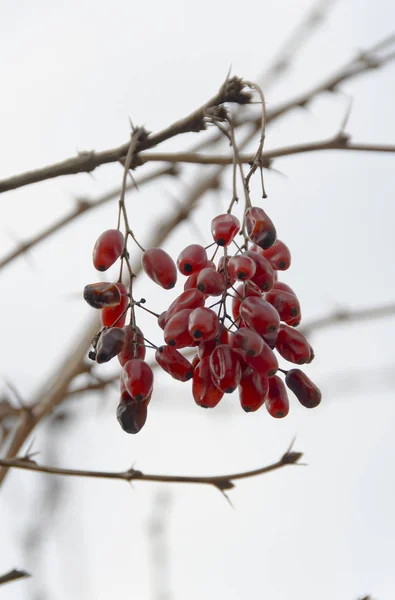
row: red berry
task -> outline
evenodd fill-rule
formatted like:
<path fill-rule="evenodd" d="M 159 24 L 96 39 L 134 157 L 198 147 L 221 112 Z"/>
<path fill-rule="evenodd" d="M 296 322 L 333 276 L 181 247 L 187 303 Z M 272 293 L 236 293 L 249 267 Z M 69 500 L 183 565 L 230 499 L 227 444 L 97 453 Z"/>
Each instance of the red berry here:
<path fill-rule="evenodd" d="M 105 271 L 114 264 L 121 255 L 124 247 L 124 235 L 117 229 L 110 229 L 102 233 L 96 241 L 93 252 L 93 263 L 95 268 L 100 271 Z"/>
<path fill-rule="evenodd" d="M 272 267 L 277 270 L 286 270 L 290 267 L 291 263 L 291 254 L 289 249 L 283 241 L 277 239 L 273 245 L 269 248 L 263 251 L 264 256 L 268 259 Z"/>
<path fill-rule="evenodd" d="M 199 273 L 197 270 L 196 272 L 192 273 L 186 280 L 184 284 L 184 291 L 185 291 L 192 288 L 196 288 L 197 286 L 197 280 Z"/>
<path fill-rule="evenodd" d="M 267 259 L 261 254 L 257 252 L 251 250 L 244 253 L 245 256 L 251 258 L 254 262 L 256 267 L 256 271 L 251 280 L 260 290 L 265 292 L 271 289 L 273 285 L 274 281 L 274 272 L 272 267 Z"/>
<path fill-rule="evenodd" d="M 235 321 L 239 318 L 240 313 L 240 309 L 241 303 L 244 298 L 255 296 L 261 298 L 261 293 L 258 287 L 254 283 L 248 282 L 245 284 L 237 287 L 235 291 L 232 301 L 232 311 L 233 317 Z"/>
<path fill-rule="evenodd" d="M 157 362 L 162 368 L 166 372 L 172 376 L 173 378 L 183 382 L 187 381 L 193 377 L 193 368 L 190 362 L 177 350 L 173 347 L 165 345 L 158 348 L 155 353 L 155 358 Z"/>
<path fill-rule="evenodd" d="M 206 408 L 214 408 L 222 398 L 224 394 L 213 382 L 210 367 L 210 357 L 205 357 L 196 365 L 193 376 L 192 391 L 195 402 L 200 406 Z"/>
<path fill-rule="evenodd" d="M 220 331 L 220 323 L 217 314 L 209 308 L 200 307 L 193 309 L 189 316 L 188 330 L 193 339 L 199 341 L 205 341 L 212 340 L 217 337 Z"/>
<path fill-rule="evenodd" d="M 159 316 L 157 320 L 159 326 L 163 331 L 164 329 L 166 324 L 167 318 L 167 311 L 163 311 Z"/>
<path fill-rule="evenodd" d="M 131 434 L 136 434 L 142 429 L 146 422 L 147 416 L 147 408 L 149 403 L 149 399 L 145 400 L 145 401 L 137 403 L 126 403 L 121 401 L 117 408 L 117 419 L 124 431 Z"/>
<path fill-rule="evenodd" d="M 121 295 L 119 289 L 114 283 L 102 282 L 95 283 L 86 285 L 84 289 L 83 296 L 87 303 L 94 308 L 99 309 L 105 307 L 113 307 L 119 305 L 121 301 Z"/>
<path fill-rule="evenodd" d="M 260 374 L 250 369 L 243 373 L 239 387 L 239 397 L 241 406 L 245 412 L 252 412 L 257 410 L 262 406 L 266 399 L 269 387 L 268 379 Z"/>
<path fill-rule="evenodd" d="M 278 330 L 280 323 L 279 315 L 276 309 L 264 299 L 255 297 L 248 297 L 241 303 L 240 314 L 245 323 L 250 327 L 262 335 L 268 333 L 276 332 Z"/>
<path fill-rule="evenodd" d="M 247 234 L 250 240 L 255 244 L 261 248 L 264 249 L 270 248 L 275 242 L 277 234 L 273 223 L 263 209 L 257 206 L 248 208 L 245 214 L 245 219 Z"/>
<path fill-rule="evenodd" d="M 124 365 L 121 376 L 125 385 L 127 391 L 134 402 L 141 402 L 147 399 L 152 392 L 153 384 L 153 373 L 151 367 L 144 361 L 140 359 L 131 359 Z"/>
<path fill-rule="evenodd" d="M 180 254 L 177 260 L 177 266 L 180 272 L 184 275 L 188 276 L 195 272 L 199 271 L 204 267 L 207 262 L 207 254 L 205 248 L 202 246 L 197 244 L 193 244 L 186 247 Z"/>
<path fill-rule="evenodd" d="M 223 256 L 219 258 L 217 270 L 219 274 L 220 272 L 224 278 L 225 284 L 228 289 L 234 285 L 237 279 L 229 272 L 229 267 L 230 261 L 232 257 L 228 256 Z"/>
<path fill-rule="evenodd" d="M 256 356 L 251 356 L 245 355 L 244 359 L 247 364 L 255 371 L 265 376 L 270 377 L 274 376 L 278 369 L 278 361 L 276 356 L 268 344 L 264 341 L 262 350 L 260 354 Z"/>
<path fill-rule="evenodd" d="M 277 375 L 269 379 L 269 389 L 265 404 L 268 411 L 271 416 L 277 418 L 284 418 L 289 412 L 289 401 L 287 392 L 284 383 Z"/>
<path fill-rule="evenodd" d="M 236 279 L 241 281 L 245 281 L 251 279 L 255 275 L 256 269 L 256 264 L 253 259 L 248 256 L 244 255 L 239 255 L 230 259 L 228 266 L 228 272 L 230 276 Z"/>
<path fill-rule="evenodd" d="M 262 352 L 264 346 L 264 342 L 261 336 L 257 333 L 251 329 L 245 328 L 241 328 L 231 336 L 231 343 L 234 348 L 239 348 L 243 350 L 245 354 L 251 357 L 254 357 L 258 355 Z"/>
<path fill-rule="evenodd" d="M 100 313 L 101 321 L 102 325 L 108 327 L 118 327 L 122 328 L 124 326 L 126 319 L 126 310 L 129 303 L 129 299 L 127 290 L 125 286 L 120 281 L 116 285 L 119 290 L 121 295 L 121 299 L 120 303 L 116 306 L 112 307 L 106 307 L 102 309 Z"/>
<path fill-rule="evenodd" d="M 317 386 L 309 379 L 305 373 L 298 369 L 293 369 L 288 371 L 285 378 L 285 382 L 295 395 L 303 406 L 307 408 L 314 408 L 320 404 L 322 398 L 321 393 Z"/>
<path fill-rule="evenodd" d="M 192 309 L 204 306 L 205 300 L 205 296 L 202 292 L 195 288 L 192 288 L 185 291 L 172 302 L 169 307 L 166 313 L 166 322 L 174 315 L 182 310 L 187 309 Z"/>
<path fill-rule="evenodd" d="M 144 360 L 146 354 L 146 350 L 144 338 L 143 334 L 139 326 L 134 329 L 132 325 L 126 325 L 123 329 L 126 335 L 126 341 L 125 345 L 121 351 L 118 355 L 118 359 L 122 367 L 130 360 L 135 358 Z"/>
<path fill-rule="evenodd" d="M 176 266 L 173 260 L 167 252 L 160 248 L 150 248 L 143 253 L 142 258 L 142 265 L 145 272 L 153 281 L 165 289 L 171 289 L 175 286 L 177 279 L 177 271 Z"/>
<path fill-rule="evenodd" d="M 210 356 L 210 368 L 214 384 L 222 391 L 226 393 L 232 393 L 240 383 L 242 372 L 240 357 L 238 353 L 234 349 L 227 345 L 220 345 L 215 348 Z"/>
<path fill-rule="evenodd" d="M 184 309 L 174 315 L 168 320 L 164 329 L 164 337 L 166 344 L 178 348 L 182 348 L 193 345 L 194 341 L 188 330 L 189 315 L 190 315 L 193 309 Z"/>
<path fill-rule="evenodd" d="M 265 296 L 265 300 L 275 307 L 280 316 L 281 320 L 287 323 L 289 320 L 293 320 L 300 315 L 300 305 L 296 296 L 288 292 L 278 289 L 271 289 Z"/>
<path fill-rule="evenodd" d="M 214 339 L 206 341 L 200 341 L 198 348 L 198 354 L 200 358 L 204 358 L 208 356 L 209 357 L 217 345 L 222 344 L 228 344 L 229 335 L 227 329 L 224 328 L 218 337 Z"/>
<path fill-rule="evenodd" d="M 211 268 L 203 268 L 199 273 L 197 279 L 197 288 L 202 292 L 210 296 L 219 296 L 225 291 L 226 287 L 226 282 L 224 277 L 222 274 Z"/>
<path fill-rule="evenodd" d="M 236 216 L 226 213 L 216 216 L 212 221 L 211 226 L 211 230 L 213 237 L 214 241 L 220 246 L 228 246 L 232 241 L 240 229 L 240 223 Z"/>
<path fill-rule="evenodd" d="M 281 281 L 277 281 L 279 280 L 275 281 L 273 285 L 273 289 L 277 289 L 285 291 L 295 296 L 297 296 L 296 295 L 292 288 L 287 284 Z"/>
<path fill-rule="evenodd" d="M 311 355 L 311 347 L 303 334 L 287 325 L 281 324 L 278 333 L 276 344 L 276 349 L 283 358 L 289 361 L 300 365 L 310 361 Z"/>
<path fill-rule="evenodd" d="M 101 363 L 107 362 L 120 353 L 125 346 L 127 340 L 127 336 L 124 330 L 114 326 L 113 328 L 107 329 L 102 332 L 98 341 L 96 349 L 96 362 L 100 364 Z"/>

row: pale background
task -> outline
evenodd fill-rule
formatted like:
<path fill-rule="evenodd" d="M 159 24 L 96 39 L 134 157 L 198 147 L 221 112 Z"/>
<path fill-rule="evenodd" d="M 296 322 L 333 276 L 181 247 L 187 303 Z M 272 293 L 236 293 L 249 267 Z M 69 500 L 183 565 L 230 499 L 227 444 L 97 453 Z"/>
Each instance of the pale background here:
<path fill-rule="evenodd" d="M 239 483 L 230 494 L 234 511 L 215 489 L 182 485 L 164 487 L 137 481 L 132 488 L 121 482 L 53 478 L 16 471 L 9 476 L 0 496 L 0 573 L 18 566 L 34 573 L 34 579 L 9 584 L 2 592 L 10 600 L 189 599 L 351 600 L 369 592 L 378 600 L 395 598 L 394 444 L 394 318 L 326 329 L 311 338 L 317 357 L 308 372 L 322 388 L 325 400 L 314 412 L 293 404 L 290 416 L 282 422 L 270 418 L 264 410 L 247 416 L 237 406 L 237 397 L 229 397 L 212 413 L 195 406 L 187 388 L 159 374 L 147 425 L 137 437 L 124 434 L 115 419 L 116 390 L 100 399 L 96 393 L 70 403 L 72 422 L 49 435 L 45 425 L 35 432 L 33 449 L 39 451 L 38 461 L 76 468 L 119 470 L 131 465 L 151 473 L 216 474 L 254 468 L 278 459 L 296 434 L 296 449 L 304 452 L 308 467 L 292 468 Z M 0 178 L 74 155 L 76 151 L 111 148 L 128 140 L 128 117 L 154 131 L 195 109 L 216 91 L 232 64 L 232 72 L 248 79 L 256 79 L 313 2 L 309 1 L 188 2 L 81 1 L 57 2 L 35 1 L 0 2 Z M 293 266 L 285 278 L 300 295 L 305 322 L 337 309 L 375 306 L 395 300 L 394 267 L 394 156 L 327 152 L 279 159 L 274 166 L 287 176 L 267 173 L 267 209 L 293 253 Z M 1 272 L 0 375 L 16 384 L 27 400 L 60 362 L 92 313 L 79 296 L 84 285 L 97 279 L 91 263 L 91 247 L 101 230 L 115 225 L 116 207 L 115 203 L 88 214 Z M 323 94 L 305 110 L 295 110 L 267 131 L 266 147 L 320 139 L 336 132 L 351 97 L 355 100 L 347 129 L 357 142 L 395 143 L 394 99 L 395 63 L 341 86 L 348 96 Z M 326 22 L 303 47 L 287 75 L 266 93 L 268 108 L 308 88 L 361 50 L 392 32 L 395 24 L 395 4 L 390 0 L 337 0 Z M 83 175 L 57 179 L 4 194 L 0 199 L 0 250 L 2 254 L 70 209 L 78 196 L 97 197 L 121 182 L 121 166 L 111 165 Z M 195 179 L 195 169 L 182 169 L 181 183 L 165 180 L 128 197 L 133 228 L 144 243 L 160 218 L 169 213 Z M 208 194 L 192 218 L 203 236 L 195 241 L 209 243 L 209 220 L 228 205 L 231 193 L 230 170 L 219 196 Z M 168 508 L 162 544 L 167 557 L 163 570 L 154 559 L 156 539 L 149 532 L 154 514 Z M 144 279 L 137 287 L 159 313 L 171 299 Z M 165 248 L 175 255 L 197 234 L 187 223 L 170 238 Z M 175 150 L 197 140 L 196 134 L 173 140 L 165 147 Z M 143 316 L 144 329 L 161 342 L 153 322 Z M 53 511 L 46 502 L 62 484 Z M 34 529 L 44 523 L 43 537 L 34 538 Z M 117 365 L 101 368 L 106 375 Z"/>

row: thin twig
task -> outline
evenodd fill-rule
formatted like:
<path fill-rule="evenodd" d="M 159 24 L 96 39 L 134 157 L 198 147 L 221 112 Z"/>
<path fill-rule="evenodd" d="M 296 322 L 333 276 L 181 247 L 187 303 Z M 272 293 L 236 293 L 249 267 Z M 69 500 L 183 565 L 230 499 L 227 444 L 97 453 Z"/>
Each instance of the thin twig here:
<path fill-rule="evenodd" d="M 166 483 L 180 483 L 203 484 L 212 485 L 221 490 L 228 490 L 234 487 L 233 481 L 260 475 L 283 468 L 285 466 L 297 464 L 303 455 L 302 453 L 293 451 L 290 447 L 279 460 L 266 466 L 257 469 L 224 475 L 204 476 L 170 475 L 163 475 L 144 473 L 133 468 L 123 471 L 114 472 L 108 471 L 99 471 L 75 469 L 70 469 L 40 465 L 26 457 L 9 459 L 0 459 L 0 465 L 7 468 L 14 468 L 56 475 L 105 479 L 114 479 L 123 480 L 129 482 L 137 480 L 144 481 Z"/>
<path fill-rule="evenodd" d="M 31 575 L 25 571 L 17 570 L 18 569 L 14 569 L 1 576 L 0 577 L 0 585 L 15 581 L 20 579 L 25 578 L 31 577 Z"/>
<path fill-rule="evenodd" d="M 325 328 L 340 324 L 345 324 L 386 317 L 395 315 L 395 302 L 380 306 L 354 310 L 346 309 L 336 309 L 333 313 L 317 319 L 303 325 L 298 329 L 305 335 L 311 335 L 312 333 Z"/>

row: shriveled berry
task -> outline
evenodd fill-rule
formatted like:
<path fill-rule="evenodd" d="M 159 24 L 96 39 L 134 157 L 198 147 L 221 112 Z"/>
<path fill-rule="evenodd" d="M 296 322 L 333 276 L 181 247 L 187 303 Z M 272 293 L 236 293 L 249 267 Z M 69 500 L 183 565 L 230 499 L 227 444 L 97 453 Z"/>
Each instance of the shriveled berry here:
<path fill-rule="evenodd" d="M 264 299 L 256 297 L 248 297 L 241 303 L 240 314 L 242 318 L 248 326 L 262 335 L 268 333 L 275 332 L 278 330 L 280 323 L 279 315 L 276 309 Z"/>
<path fill-rule="evenodd" d="M 273 222 L 271 220 L 262 208 L 254 206 L 247 209 L 245 215 L 245 219 L 247 234 L 250 240 L 255 244 L 261 248 L 264 249 L 270 248 L 275 242 L 277 235 Z"/>
<path fill-rule="evenodd" d="M 126 319 L 126 310 L 129 303 L 129 299 L 127 290 L 124 284 L 120 282 L 116 284 L 121 295 L 121 299 L 120 303 L 116 306 L 112 307 L 105 307 L 101 309 L 100 316 L 102 325 L 108 327 L 118 327 L 122 328 L 124 326 Z"/>
<path fill-rule="evenodd" d="M 99 282 L 86 285 L 84 289 L 83 296 L 87 303 L 94 308 L 99 309 L 106 307 L 113 307 L 119 305 L 121 301 L 121 294 L 116 284 L 105 282 Z"/>
<path fill-rule="evenodd" d="M 314 408 L 320 404 L 322 397 L 321 392 L 318 387 L 314 384 L 304 372 L 299 369 L 293 369 L 288 371 L 285 378 L 286 385 L 290 388 L 302 405 L 307 408 Z"/>
<path fill-rule="evenodd" d="M 232 241 L 240 229 L 240 223 L 236 216 L 227 213 L 216 216 L 212 221 L 211 226 L 211 230 L 214 241 L 220 246 L 228 246 Z"/>
<path fill-rule="evenodd" d="M 187 381 L 193 377 L 193 368 L 190 362 L 177 350 L 173 347 L 165 345 L 158 348 L 155 353 L 155 359 L 162 369 L 173 377 L 173 378 L 183 382 Z"/>
<path fill-rule="evenodd" d="M 231 393 L 236 389 L 240 382 L 242 374 L 241 364 L 239 354 L 232 348 L 228 345 L 220 345 L 215 348 L 210 356 L 210 368 L 213 381 L 216 386 L 222 391 L 226 393 Z"/>
<path fill-rule="evenodd" d="M 144 361 L 140 359 L 131 359 L 124 365 L 121 376 L 122 377 L 127 391 L 134 402 L 141 402 L 147 399 L 152 391 L 153 385 L 153 373 L 151 367 Z"/>
<path fill-rule="evenodd" d="M 286 360 L 301 365 L 310 361 L 312 348 L 302 333 L 287 325 L 281 323 L 278 333 L 276 344 L 276 348 L 280 355 Z"/>
<path fill-rule="evenodd" d="M 224 277 L 222 274 L 211 268 L 203 268 L 199 273 L 197 279 L 197 289 L 203 293 L 210 296 L 219 296 L 225 291 L 226 287 L 226 282 Z"/>
<path fill-rule="evenodd" d="M 110 229 L 103 232 L 96 241 L 93 251 L 93 263 L 95 268 L 100 271 L 105 271 L 114 264 L 121 255 L 124 247 L 124 235 L 117 229 Z"/>
<path fill-rule="evenodd" d="M 145 272 L 153 281 L 165 289 L 171 289 L 175 286 L 177 279 L 177 271 L 176 266 L 173 260 L 167 252 L 160 248 L 150 248 L 143 253 L 142 258 L 142 265 Z"/>
<path fill-rule="evenodd" d="M 204 306 L 205 300 L 205 295 L 201 291 L 196 288 L 192 288 L 185 291 L 172 302 L 169 307 L 166 313 L 166 322 L 174 315 L 182 310 L 187 309 L 192 309 Z"/>
<path fill-rule="evenodd" d="M 126 433 L 135 434 L 141 431 L 146 422 L 147 416 L 147 410 L 149 399 L 145 401 L 137 403 L 126 403 L 121 401 L 117 408 L 117 418 L 122 428 Z"/>
<path fill-rule="evenodd" d="M 269 389 L 265 404 L 266 407 L 270 415 L 275 418 L 282 418 L 288 415 L 289 411 L 289 400 L 285 385 L 281 379 L 276 375 L 268 380 L 269 384 Z"/>
<path fill-rule="evenodd" d="M 183 309 L 168 320 L 164 329 L 164 337 L 166 344 L 178 348 L 188 347 L 193 345 L 194 341 L 188 330 L 189 315 L 190 315 L 193 309 Z"/>
<path fill-rule="evenodd" d="M 230 276 L 240 281 L 244 281 L 252 279 L 255 274 L 256 270 L 256 264 L 253 259 L 248 256 L 244 255 L 239 255 L 231 258 L 229 262 L 228 268 L 228 272 Z"/>
<path fill-rule="evenodd" d="M 178 257 L 177 262 L 177 266 L 180 272 L 184 275 L 188 276 L 195 272 L 199 271 L 204 267 L 207 262 L 207 254 L 206 249 L 202 246 L 197 244 L 193 244 L 188 246 L 182 251 Z"/>
<path fill-rule="evenodd" d="M 127 325 L 122 329 L 125 333 L 126 337 L 126 342 L 120 353 L 118 355 L 118 359 L 122 367 L 130 360 L 135 358 L 144 360 L 146 354 L 146 350 L 144 338 L 143 333 L 139 327 L 134 328 L 132 325 Z"/>
<path fill-rule="evenodd" d="M 289 249 L 283 241 L 277 239 L 271 247 L 263 251 L 265 258 L 267 258 L 274 269 L 283 271 L 288 269 L 291 264 L 291 254 Z"/>
<path fill-rule="evenodd" d="M 217 313 L 208 308 L 200 307 L 193 309 L 189 316 L 188 325 L 188 330 L 193 339 L 199 341 L 206 341 L 214 339 L 219 335 L 220 329 L 220 324 Z"/>
<path fill-rule="evenodd" d="M 96 349 L 96 363 L 102 363 L 107 362 L 120 353 L 125 346 L 127 340 L 127 336 L 124 330 L 114 326 L 113 328 L 107 329 L 102 332 L 98 341 Z"/>
<path fill-rule="evenodd" d="M 269 386 L 268 379 L 260 374 L 250 369 L 243 373 L 239 386 L 239 397 L 241 406 L 245 412 L 253 412 L 259 409 L 265 402 L 268 392 Z"/>
<path fill-rule="evenodd" d="M 210 368 L 210 357 L 206 357 L 201 359 L 195 368 L 193 376 L 192 387 L 192 392 L 195 402 L 200 406 L 204 408 L 214 408 L 219 403 L 225 393 L 222 391 L 214 384 Z"/>

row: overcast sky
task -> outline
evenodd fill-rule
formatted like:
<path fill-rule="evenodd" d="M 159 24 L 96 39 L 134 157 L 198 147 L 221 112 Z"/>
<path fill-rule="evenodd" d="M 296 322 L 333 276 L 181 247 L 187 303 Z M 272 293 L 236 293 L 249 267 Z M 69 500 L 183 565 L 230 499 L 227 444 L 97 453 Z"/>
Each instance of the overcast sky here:
<path fill-rule="evenodd" d="M 132 465 L 146 472 L 181 474 L 217 474 L 255 468 L 278 459 L 296 434 L 296 449 L 304 452 L 308 467 L 296 467 L 241 482 L 229 493 L 234 510 L 215 489 L 182 485 L 164 488 L 167 565 L 159 583 L 170 590 L 167 600 L 201 599 L 352 600 L 369 593 L 377 600 L 394 599 L 394 421 L 394 318 L 327 329 L 311 337 L 317 358 L 307 371 L 323 389 L 323 405 L 311 412 L 292 402 L 290 415 L 281 422 L 270 418 L 264 408 L 254 415 L 241 412 L 236 397 L 227 397 L 215 411 L 205 411 L 194 405 L 189 388 L 158 374 L 146 427 L 136 437 L 123 434 L 114 416 L 118 393 L 85 396 L 72 402 L 72 423 L 49 436 L 45 426 L 35 431 L 33 447 L 42 462 L 77 468 L 120 470 Z M 313 2 L 309 1 L 187 2 L 18 1 L 0 4 L 0 178 L 66 158 L 80 151 L 115 147 L 129 139 L 129 118 L 155 131 L 188 113 L 216 92 L 231 65 L 233 73 L 252 80 L 260 75 Z M 305 323 L 341 307 L 356 309 L 395 301 L 394 257 L 394 156 L 324 152 L 278 159 L 266 177 L 266 208 L 293 254 L 293 267 L 283 278 L 299 293 Z M 97 600 L 120 599 L 159 600 L 153 574 L 150 523 L 159 506 L 157 484 L 64 479 L 52 518 L 45 518 L 48 477 L 13 471 L 0 493 L 0 574 L 16 566 L 33 572 L 36 578 L 8 585 L 7 600 Z M 96 236 L 116 223 L 116 202 L 88 214 L 1 271 L 1 377 L 15 383 L 28 401 L 62 359 L 92 315 L 80 296 L 84 285 L 97 279 L 90 258 Z M 351 97 L 353 106 L 347 130 L 356 142 L 395 144 L 393 109 L 395 63 L 341 86 L 344 94 L 322 94 L 305 110 L 294 110 L 267 131 L 266 148 L 328 137 L 337 131 Z M 394 31 L 395 4 L 389 0 L 336 0 L 326 22 L 303 47 L 285 76 L 265 92 L 268 108 L 310 87 L 360 51 Z M 71 209 L 79 196 L 94 199 L 121 183 L 121 166 L 109 165 L 88 174 L 56 179 L 4 194 L 0 199 L 0 256 Z M 183 197 L 200 172 L 184 168 L 179 180 L 154 183 L 129 196 L 131 225 L 143 243 Z M 208 194 L 193 214 L 192 223 L 181 226 L 164 247 L 175 256 L 191 241 L 210 243 L 210 220 L 225 209 L 231 196 L 231 171 L 227 172 L 218 195 Z M 143 278 L 136 288 L 159 313 L 173 298 Z M 44 515 L 47 529 L 37 555 L 27 548 L 27 536 Z M 160 335 L 148 315 L 141 315 L 142 329 L 159 344 Z M 167 143 L 169 150 L 184 149 L 198 137 L 193 134 Z M 118 368 L 115 364 L 98 370 L 103 376 Z M 257 180 L 252 187 L 257 203 L 261 203 Z"/>

